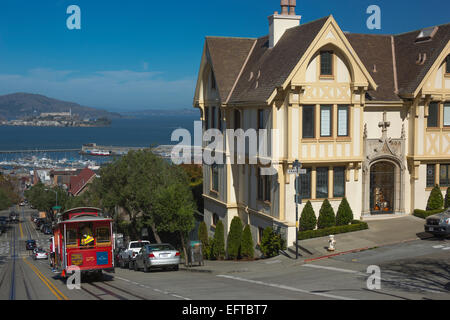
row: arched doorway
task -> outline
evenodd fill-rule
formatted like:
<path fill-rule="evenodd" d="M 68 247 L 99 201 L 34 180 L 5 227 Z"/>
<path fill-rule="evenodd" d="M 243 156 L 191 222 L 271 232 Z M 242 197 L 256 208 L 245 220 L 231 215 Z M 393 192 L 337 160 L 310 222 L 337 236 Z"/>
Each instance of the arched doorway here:
<path fill-rule="evenodd" d="M 396 167 L 393 163 L 386 161 L 381 161 L 374 164 L 370 168 L 370 208 L 371 214 L 385 214 L 394 213 L 396 209 L 396 171 L 397 173 Z"/>

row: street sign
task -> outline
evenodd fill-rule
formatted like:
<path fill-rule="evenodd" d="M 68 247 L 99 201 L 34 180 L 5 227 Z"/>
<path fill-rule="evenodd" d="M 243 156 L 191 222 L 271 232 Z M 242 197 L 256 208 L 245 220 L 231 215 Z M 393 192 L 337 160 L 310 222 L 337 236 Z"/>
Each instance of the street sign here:
<path fill-rule="evenodd" d="M 287 172 L 289 174 L 296 174 L 303 175 L 307 174 L 307 170 L 306 169 L 292 168 L 293 169 L 288 169 Z"/>

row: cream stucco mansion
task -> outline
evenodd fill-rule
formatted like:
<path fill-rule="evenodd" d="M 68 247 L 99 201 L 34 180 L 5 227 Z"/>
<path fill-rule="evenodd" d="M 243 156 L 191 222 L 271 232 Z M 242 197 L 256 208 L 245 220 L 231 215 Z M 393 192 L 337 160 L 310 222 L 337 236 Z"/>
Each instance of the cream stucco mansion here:
<path fill-rule="evenodd" d="M 295 1 L 282 0 L 282 12 L 269 16 L 269 35 L 257 39 L 247 38 L 206 37 L 193 105 L 201 110 L 203 129 L 277 129 L 279 134 L 270 137 L 269 156 L 277 173 L 271 176 L 261 175 L 261 165 L 235 164 L 204 165 L 205 222 L 212 228 L 220 218 L 228 231 L 232 217 L 239 216 L 243 222 L 251 225 L 254 238 L 257 243 L 264 227 L 273 226 L 286 236 L 290 246 L 295 238 L 294 176 L 287 174 L 294 160 L 299 159 L 307 173 L 302 175 L 301 192 L 304 202 L 310 199 L 317 214 L 324 198 L 328 198 L 336 211 L 343 197 L 347 197 L 356 219 L 368 219 L 375 215 L 409 215 L 415 209 L 425 209 L 430 190 L 436 183 L 443 187 L 450 186 L 450 24 L 442 25 L 397 35 L 352 34 L 343 32 L 332 16 L 300 25 L 301 17 L 295 14 Z M 225 141 L 224 155 L 229 159 L 230 141 Z"/>

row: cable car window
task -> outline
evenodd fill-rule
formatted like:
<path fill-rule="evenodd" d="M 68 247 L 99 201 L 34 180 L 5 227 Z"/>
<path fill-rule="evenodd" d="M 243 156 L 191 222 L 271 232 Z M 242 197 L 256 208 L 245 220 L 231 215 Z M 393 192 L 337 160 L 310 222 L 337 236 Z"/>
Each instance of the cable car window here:
<path fill-rule="evenodd" d="M 109 228 L 105 227 L 101 228 L 97 228 L 97 243 L 109 243 L 110 241 L 110 233 Z"/>
<path fill-rule="evenodd" d="M 80 231 L 80 237 L 81 241 L 80 242 L 81 246 L 93 246 L 94 244 L 94 238 L 92 230 L 93 230 L 92 225 L 92 223 L 84 223 L 86 224 L 81 224 L 79 229 Z"/>
<path fill-rule="evenodd" d="M 77 230 L 75 229 L 67 229 L 67 245 L 70 246 L 77 246 L 78 244 Z"/>

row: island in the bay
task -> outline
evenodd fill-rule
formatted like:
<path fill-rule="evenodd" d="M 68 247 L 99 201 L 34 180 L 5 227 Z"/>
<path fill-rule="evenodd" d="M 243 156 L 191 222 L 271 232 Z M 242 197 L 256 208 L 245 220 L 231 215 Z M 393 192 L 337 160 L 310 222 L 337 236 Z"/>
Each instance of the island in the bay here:
<path fill-rule="evenodd" d="M 111 120 L 105 117 L 92 119 L 88 118 L 81 119 L 78 114 L 72 114 L 71 110 L 68 112 L 42 113 L 39 115 L 34 117 L 30 117 L 23 119 L 17 119 L 6 121 L 0 121 L 0 125 L 17 126 L 28 126 L 51 127 L 103 127 L 111 125 Z"/>
<path fill-rule="evenodd" d="M 0 96 L 0 125 L 9 126 L 28 126 L 51 127 L 105 127 L 111 125 L 111 119 L 117 118 L 121 118 L 120 114 L 94 108 L 82 106 L 72 102 L 68 102 L 51 98 L 41 95 L 25 93 L 18 93 Z"/>

